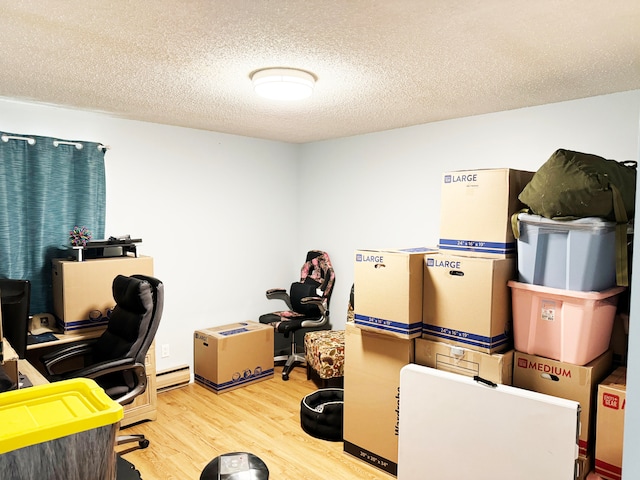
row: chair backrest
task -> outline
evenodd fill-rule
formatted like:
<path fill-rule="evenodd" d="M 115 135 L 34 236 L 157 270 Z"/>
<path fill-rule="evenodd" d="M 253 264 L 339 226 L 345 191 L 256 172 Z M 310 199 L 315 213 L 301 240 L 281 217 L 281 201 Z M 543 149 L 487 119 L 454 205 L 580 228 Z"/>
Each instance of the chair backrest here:
<path fill-rule="evenodd" d="M 320 296 L 328 301 L 332 293 L 335 278 L 335 274 L 328 253 L 318 250 L 312 250 L 307 253 L 306 261 L 301 270 L 301 278 L 299 282 L 313 285 L 323 293 Z"/>
<path fill-rule="evenodd" d="M 160 281 L 154 278 L 141 275 L 125 276 L 119 275 L 114 279 L 112 287 L 114 299 L 116 304 L 111 314 L 106 330 L 97 340 L 93 349 L 94 362 L 99 362 L 124 358 L 132 358 L 135 362 L 144 364 L 144 359 L 156 333 L 162 313 L 164 296 L 163 285 Z"/>

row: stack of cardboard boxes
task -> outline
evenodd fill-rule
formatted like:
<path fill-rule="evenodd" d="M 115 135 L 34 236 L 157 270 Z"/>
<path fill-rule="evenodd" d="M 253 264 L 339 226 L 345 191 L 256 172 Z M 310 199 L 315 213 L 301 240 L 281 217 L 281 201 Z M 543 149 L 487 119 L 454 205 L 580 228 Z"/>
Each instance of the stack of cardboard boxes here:
<path fill-rule="evenodd" d="M 578 294 L 578 302 L 552 296 L 547 291 L 530 294 L 519 270 L 539 268 L 523 264 L 517 254 L 521 240 L 515 238 L 511 220 L 524 208 L 517 197 L 534 173 L 504 168 L 444 173 L 442 184 L 440 239 L 437 249 L 357 250 L 354 259 L 355 310 L 354 323 L 346 326 L 344 396 L 344 451 L 395 475 L 397 471 L 399 372 L 402 367 L 413 362 L 426 366 L 501 383 L 579 402 L 581 406 L 579 442 L 579 479 L 584 479 L 591 468 L 595 442 L 595 416 L 598 385 L 612 371 L 612 359 L 607 332 L 598 331 L 603 315 L 614 317 L 619 289 Z M 537 265 L 557 247 L 541 241 L 532 260 Z M 609 414 L 623 410 L 613 396 L 600 393 Z M 615 463 L 610 449 L 603 456 L 603 465 L 610 469 Z M 620 398 L 620 379 L 620 375 L 601 388 L 617 389 Z M 581 252 L 585 268 L 594 252 Z M 519 333 L 518 339 L 534 337 L 536 342 L 513 342 Z M 574 236 L 583 249 L 588 242 L 582 237 Z M 549 263 L 549 269 L 563 261 L 559 256 Z M 540 238 L 549 239 L 545 232 L 539 228 L 535 233 Z M 599 238 L 587 248 L 601 249 Z M 558 343 L 568 341 L 576 345 L 557 347 Z"/>

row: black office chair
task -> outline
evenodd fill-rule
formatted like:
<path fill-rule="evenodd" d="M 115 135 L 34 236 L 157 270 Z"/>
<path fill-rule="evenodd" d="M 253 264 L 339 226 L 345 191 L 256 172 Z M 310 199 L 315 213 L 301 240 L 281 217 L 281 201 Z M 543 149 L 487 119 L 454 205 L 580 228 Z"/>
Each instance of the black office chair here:
<path fill-rule="evenodd" d="M 328 253 L 317 250 L 312 250 L 307 253 L 306 261 L 301 270 L 300 281 L 292 283 L 289 292 L 281 288 L 267 290 L 266 295 L 268 299 L 278 299 L 284 301 L 289 309 L 265 314 L 259 317 L 260 323 L 272 325 L 277 332 L 282 333 L 287 337 L 291 336 L 291 350 L 285 355 L 274 356 L 274 362 L 286 361 L 281 375 L 284 381 L 288 380 L 290 372 L 296 364 L 306 364 L 305 355 L 297 352 L 296 338 L 295 333 L 302 328 L 317 327 L 325 327 L 330 328 L 329 303 L 335 279 L 335 275 Z"/>
<path fill-rule="evenodd" d="M 137 396 L 145 392 L 147 385 L 147 377 L 145 367 L 145 358 L 155 336 L 163 312 L 164 288 L 162 282 L 155 278 L 143 275 L 124 276 L 119 274 L 113 281 L 113 295 L 116 304 L 109 318 L 107 328 L 99 338 L 64 347 L 43 356 L 41 360 L 46 369 L 50 381 L 81 377 L 91 378 L 104 389 L 108 396 L 124 406 L 132 403 Z M 140 448 L 146 448 L 150 442 L 142 435 L 124 435 L 117 438 L 117 445 L 137 441 Z"/>

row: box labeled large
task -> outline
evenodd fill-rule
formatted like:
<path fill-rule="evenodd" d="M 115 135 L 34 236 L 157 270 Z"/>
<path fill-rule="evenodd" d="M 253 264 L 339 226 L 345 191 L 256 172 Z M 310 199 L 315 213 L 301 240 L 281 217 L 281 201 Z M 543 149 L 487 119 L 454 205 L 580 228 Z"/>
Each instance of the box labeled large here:
<path fill-rule="evenodd" d="M 513 386 L 579 402 L 581 406 L 580 420 L 581 428 L 579 439 L 579 454 L 583 456 L 592 456 L 595 442 L 594 436 L 597 385 L 610 373 L 612 366 L 612 354 L 610 350 L 591 362 L 583 366 L 557 361 L 543 357 L 531 355 L 516 351 L 514 361 Z"/>
<path fill-rule="evenodd" d="M 525 207 L 517 197 L 533 176 L 533 172 L 502 168 L 458 171 L 444 173 L 441 186 L 441 211 L 439 248 L 444 251 L 467 256 L 486 256 L 495 257 L 514 256 L 516 252 L 516 244 L 511 225 L 511 216 Z"/>
<path fill-rule="evenodd" d="M 446 343 L 433 341 L 418 337 L 415 341 L 415 363 L 421 365 L 472 377 L 477 376 L 498 384 L 512 385 L 512 380 L 514 351 L 510 350 L 504 353 L 488 354 Z"/>
<path fill-rule="evenodd" d="M 349 454 L 390 474 L 397 475 L 398 450 L 398 417 L 400 369 L 414 360 L 414 340 L 395 337 L 361 329 L 347 322 L 345 334 L 344 405 L 343 422 L 344 451 Z"/>
<path fill-rule="evenodd" d="M 153 276 L 153 258 L 145 256 L 138 257 L 120 257 L 96 259 L 79 262 L 70 260 L 56 259 L 52 260 L 53 305 L 57 323 L 65 333 L 70 333 L 98 328 L 104 328 L 108 322 L 108 310 L 115 306 L 112 290 L 113 279 L 119 274 L 128 276 L 138 274 Z"/>
<path fill-rule="evenodd" d="M 260 381 L 274 377 L 274 359 L 273 355 L 274 341 L 274 330 L 272 326 L 249 321 L 200 330 L 194 332 L 194 377 L 195 381 L 219 394 Z"/>
<path fill-rule="evenodd" d="M 515 349 L 522 352 L 544 356 L 560 361 L 583 365 L 605 352 L 609 348 L 619 294 L 623 291 L 625 287 L 617 287 L 601 292 L 570 291 L 512 281 L 508 284 L 512 289 L 513 322 Z"/>
<path fill-rule="evenodd" d="M 436 249 L 420 247 L 416 248 L 393 250 L 359 250 L 355 251 L 354 274 L 354 289 L 357 299 L 354 306 L 355 316 L 355 324 L 360 328 L 403 338 L 413 338 L 421 336 L 422 326 L 423 264 L 424 256 L 437 253 Z"/>
<path fill-rule="evenodd" d="M 596 420 L 595 470 L 604 480 L 622 480 L 622 467 L 624 424 L 626 401 L 626 367 L 619 367 L 598 386 L 598 394 Z"/>
<path fill-rule="evenodd" d="M 512 344 L 511 329 L 511 302 L 510 293 L 507 282 L 515 276 L 515 258 L 507 258 L 497 259 L 464 257 L 446 254 L 425 255 L 424 270 L 423 319 L 423 338 L 455 344 L 486 353 L 495 353 L 508 350 Z"/>
<path fill-rule="evenodd" d="M 584 218 L 568 221 L 551 220 L 537 215 L 522 213 L 518 215 L 519 238 L 517 242 L 518 276 L 520 282 L 562 289 L 585 291 L 602 291 L 616 286 L 616 267 L 615 234 L 616 224 L 600 218 Z"/>

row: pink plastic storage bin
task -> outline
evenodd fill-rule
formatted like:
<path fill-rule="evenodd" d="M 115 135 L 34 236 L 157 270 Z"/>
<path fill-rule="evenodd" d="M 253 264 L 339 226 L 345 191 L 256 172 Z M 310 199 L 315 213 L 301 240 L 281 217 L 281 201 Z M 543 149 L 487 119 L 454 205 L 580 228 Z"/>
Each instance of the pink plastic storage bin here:
<path fill-rule="evenodd" d="M 606 351 L 609 347 L 619 295 L 626 288 L 616 287 L 600 292 L 587 292 L 558 289 L 513 281 L 508 281 L 512 294 L 513 329 L 515 349 L 520 352 L 537 355 L 577 365 L 585 365 Z"/>

